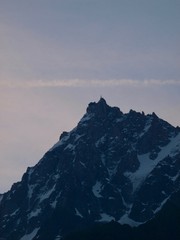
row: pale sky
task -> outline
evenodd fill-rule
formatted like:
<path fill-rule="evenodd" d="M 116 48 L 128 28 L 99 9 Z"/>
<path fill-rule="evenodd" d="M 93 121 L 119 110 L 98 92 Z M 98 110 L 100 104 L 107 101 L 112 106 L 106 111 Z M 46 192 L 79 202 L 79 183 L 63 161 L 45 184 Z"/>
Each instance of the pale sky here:
<path fill-rule="evenodd" d="M 127 112 L 131 109 L 148 113 L 156 112 L 157 115 L 175 126 L 180 125 L 180 0 L 174 0 L 29 0 L 0 0 L 0 147 L 0 192 L 8 191 L 13 183 L 20 180 L 27 167 L 35 165 L 49 148 L 57 141 L 62 131 L 68 131 L 74 128 L 85 112 L 89 102 L 98 101 L 101 95 L 105 98 L 108 104 L 112 106 L 118 106 L 123 112 Z"/>

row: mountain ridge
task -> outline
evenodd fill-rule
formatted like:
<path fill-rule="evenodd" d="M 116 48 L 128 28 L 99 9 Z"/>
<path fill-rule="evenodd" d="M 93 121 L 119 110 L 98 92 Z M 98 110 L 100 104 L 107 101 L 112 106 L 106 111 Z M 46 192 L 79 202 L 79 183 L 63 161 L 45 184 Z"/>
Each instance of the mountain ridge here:
<path fill-rule="evenodd" d="M 51 226 L 50 237 L 45 239 L 54 239 L 58 236 L 63 236 L 70 231 L 83 228 L 97 222 L 108 222 L 112 220 L 133 226 L 137 226 L 146 222 L 155 216 L 175 191 L 179 190 L 180 176 L 180 129 L 174 127 L 158 117 L 155 113 L 147 115 L 131 110 L 126 115 L 117 107 L 110 107 L 102 97 L 97 103 L 93 102 L 88 105 L 86 112 L 74 129 L 69 132 L 63 132 L 59 140 L 42 158 L 34 167 L 28 168 L 21 181 L 13 185 L 10 191 L 4 194 L 0 204 L 0 236 L 10 239 L 18 239 L 25 240 L 27 236 L 31 239 L 43 239 L 43 236 L 47 236 L 47 226 Z"/>

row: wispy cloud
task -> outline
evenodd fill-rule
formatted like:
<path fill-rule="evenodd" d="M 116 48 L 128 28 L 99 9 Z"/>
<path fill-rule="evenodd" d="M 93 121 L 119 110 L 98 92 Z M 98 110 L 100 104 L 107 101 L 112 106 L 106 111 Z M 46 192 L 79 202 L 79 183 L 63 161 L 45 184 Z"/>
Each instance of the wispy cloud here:
<path fill-rule="evenodd" d="M 63 88 L 74 87 L 78 88 L 83 87 L 114 87 L 123 86 L 138 87 L 159 86 L 172 85 L 176 86 L 180 86 L 180 80 L 169 80 L 149 79 L 144 80 L 124 79 L 112 79 L 104 80 L 94 79 L 90 80 L 76 79 L 68 79 L 66 80 L 41 80 L 21 81 L 0 81 L 0 87 L 15 88 L 52 88 L 56 87 Z"/>

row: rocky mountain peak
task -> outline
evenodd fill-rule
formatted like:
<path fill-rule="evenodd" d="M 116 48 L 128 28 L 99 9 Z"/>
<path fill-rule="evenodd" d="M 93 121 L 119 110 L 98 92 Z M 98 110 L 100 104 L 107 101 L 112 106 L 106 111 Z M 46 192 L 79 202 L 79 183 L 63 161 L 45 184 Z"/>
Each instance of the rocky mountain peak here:
<path fill-rule="evenodd" d="M 153 115 L 147 115 L 131 110 L 128 114 L 123 114 L 118 107 L 110 107 L 101 97 L 98 102 L 91 102 L 88 106 L 86 113 L 75 128 L 69 132 L 63 132 L 57 144 L 52 147 L 34 167 L 28 168 L 21 181 L 13 185 L 10 191 L 0 196 L 0 237 L 10 240 L 40 239 L 63 239 L 64 235 L 70 231 L 85 227 L 98 222 L 108 222 L 112 220 L 133 226 L 137 226 L 153 218 L 175 191 L 180 190 L 180 128 L 175 128 L 165 121 Z"/>
<path fill-rule="evenodd" d="M 101 97 L 99 101 L 96 103 L 97 102 L 93 102 L 89 103 L 87 110 L 87 113 L 92 113 L 100 115 L 106 115 L 109 109 L 110 109 L 109 104 L 108 106 L 104 98 Z"/>
<path fill-rule="evenodd" d="M 108 115 L 114 114 L 112 115 L 116 114 L 114 115 L 119 114 L 121 114 L 120 109 L 117 107 L 111 107 L 107 104 L 105 99 L 101 97 L 99 101 L 96 103 L 97 102 L 93 102 L 89 103 L 88 107 L 86 112 L 89 114 L 93 114 L 97 117 L 102 118 L 106 118 L 110 116 Z"/>

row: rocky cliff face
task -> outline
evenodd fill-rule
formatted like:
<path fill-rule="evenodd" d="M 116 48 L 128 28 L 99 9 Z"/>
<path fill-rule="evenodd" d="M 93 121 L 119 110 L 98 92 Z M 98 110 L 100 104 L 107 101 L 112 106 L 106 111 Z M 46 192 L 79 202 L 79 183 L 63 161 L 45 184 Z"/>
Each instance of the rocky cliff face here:
<path fill-rule="evenodd" d="M 60 239 L 67 233 L 90 225 L 96 222 L 107 222 L 114 220 L 122 224 L 126 223 L 132 226 L 136 226 L 153 218 L 175 191 L 180 190 L 180 129 L 172 126 L 154 114 L 148 115 L 131 110 L 128 114 L 124 114 L 116 107 L 109 107 L 103 97 L 97 103 L 90 103 L 85 114 L 78 124 L 72 131 L 63 133 L 58 141 L 33 168 L 28 168 L 21 181 L 13 185 L 10 191 L 1 196 L 0 205 L 0 236 L 6 239 L 19 239 L 23 240 L 30 239 Z"/>

